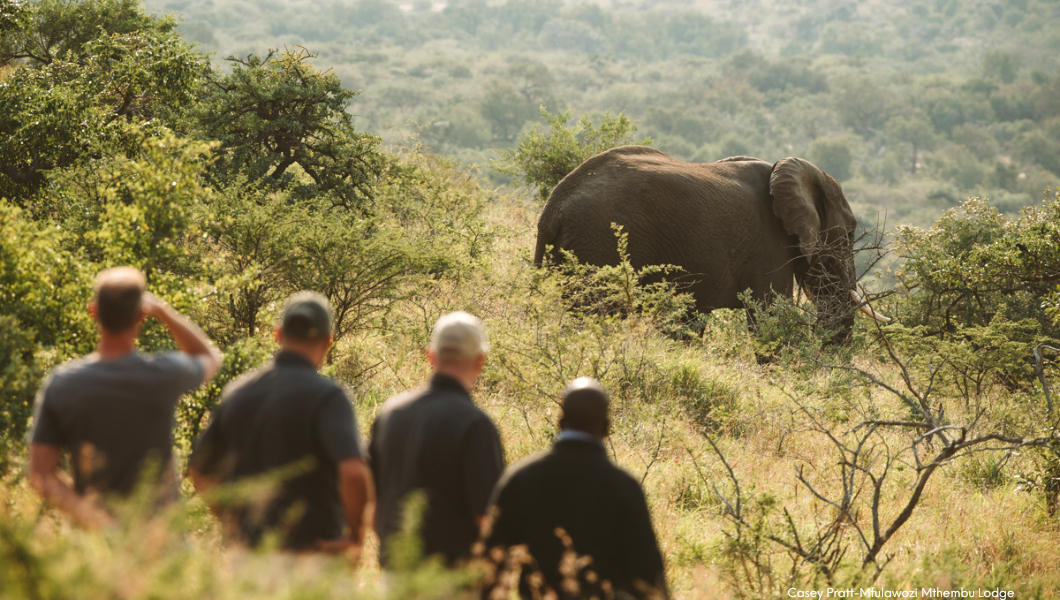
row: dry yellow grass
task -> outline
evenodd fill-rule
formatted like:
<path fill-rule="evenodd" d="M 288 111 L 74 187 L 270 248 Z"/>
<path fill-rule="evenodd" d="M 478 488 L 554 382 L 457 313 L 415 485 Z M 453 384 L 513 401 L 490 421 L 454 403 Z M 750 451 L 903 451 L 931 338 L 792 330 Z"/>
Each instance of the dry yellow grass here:
<path fill-rule="evenodd" d="M 787 510 L 802 535 L 812 535 L 816 524 L 828 522 L 832 511 L 795 478 L 798 467 L 821 492 L 835 492 L 838 454 L 796 403 L 830 416 L 828 424 L 838 434 L 856 425 L 858 408 L 884 416 L 901 413 L 901 406 L 885 390 L 851 391 L 846 398 L 825 392 L 843 381 L 824 369 L 801 375 L 797 365 L 757 365 L 739 314 L 716 314 L 700 340 L 678 341 L 662 336 L 638 316 L 606 324 L 580 322 L 563 311 L 549 291 L 535 288 L 529 259 L 538 209 L 516 196 L 501 196 L 488 205 L 486 218 L 498 236 L 488 266 L 459 280 L 443 280 L 425 287 L 390 318 L 388 329 L 360 332 L 340 345 L 334 370 L 337 375 L 360 374 L 347 382 L 354 391 L 361 428 L 366 430 L 381 402 L 391 394 L 422 383 L 429 374 L 422 352 L 434 319 L 448 310 L 465 309 L 484 317 L 494 349 L 486 373 L 473 395 L 498 424 L 510 462 L 549 447 L 558 415 L 556 398 L 564 381 L 578 375 L 597 375 L 612 392 L 615 428 L 609 444 L 616 462 L 643 482 L 677 599 L 777 596 L 790 587 L 824 589 L 829 584 L 803 564 L 791 575 L 792 559 L 779 545 L 766 541 L 754 560 L 774 574 L 772 589 L 749 591 L 727 541 L 734 531 L 714 488 L 732 500 L 734 487 L 721 460 L 704 435 L 712 435 L 739 480 L 746 506 L 773 506 L 763 522 L 770 532 L 783 532 L 782 508 Z M 138 598 L 327 598 L 376 596 L 380 580 L 372 540 L 360 570 L 351 574 L 344 564 L 328 559 L 240 553 L 222 548 L 201 503 L 192 498 L 186 515 L 103 536 L 75 530 L 42 508 L 22 482 L 8 482 L 0 493 L 8 534 L 36 554 L 55 585 L 84 585 L 83 597 Z M 996 587 L 1017 591 L 1017 598 L 1056 598 L 1060 589 L 1060 530 L 1057 519 L 1047 515 L 1040 495 L 1019 491 L 1010 479 L 983 488 L 967 476 L 975 457 L 958 459 L 935 473 L 911 518 L 883 550 L 890 561 L 874 586 L 890 590 Z M 893 518 L 909 497 L 912 467 L 896 468 L 880 502 L 883 519 Z M 838 588 L 856 580 L 863 552 L 849 524 L 843 538 L 849 549 L 834 583 Z M 898 384 L 895 369 L 866 354 L 854 363 Z M 1004 390 L 994 390 L 986 402 L 1002 407 L 1014 402 Z M 1005 465 L 1008 476 L 1027 464 L 1027 457 L 1014 455 Z M 865 527 L 871 518 L 861 501 L 851 519 Z M 897 430 L 880 438 L 899 448 L 906 438 Z M 428 574 L 423 587 L 445 586 L 442 575 Z"/>

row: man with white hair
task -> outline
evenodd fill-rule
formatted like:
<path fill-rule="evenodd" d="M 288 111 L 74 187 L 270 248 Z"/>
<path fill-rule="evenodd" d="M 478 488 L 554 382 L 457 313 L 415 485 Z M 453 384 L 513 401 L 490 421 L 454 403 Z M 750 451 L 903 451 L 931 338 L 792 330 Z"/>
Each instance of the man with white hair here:
<path fill-rule="evenodd" d="M 389 570 L 398 566 L 393 555 L 393 535 L 401 529 L 406 503 L 411 493 L 419 492 L 425 496 L 426 504 L 419 531 L 424 557 L 440 555 L 450 567 L 469 557 L 472 545 L 477 541 L 492 490 L 504 468 L 503 451 L 496 427 L 487 415 L 473 403 L 470 393 L 485 364 L 488 345 L 481 320 L 463 311 L 444 315 L 436 323 L 427 356 L 435 373 L 426 386 L 390 398 L 382 407 L 372 428 L 368 459 L 378 490 L 377 532 L 380 539 L 380 564 Z"/>

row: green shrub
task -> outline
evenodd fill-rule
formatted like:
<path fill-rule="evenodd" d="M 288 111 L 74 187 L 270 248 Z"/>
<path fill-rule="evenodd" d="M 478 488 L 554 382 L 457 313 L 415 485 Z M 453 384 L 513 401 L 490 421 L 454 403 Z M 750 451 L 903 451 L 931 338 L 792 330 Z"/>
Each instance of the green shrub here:
<path fill-rule="evenodd" d="M 1060 337 L 1060 328 L 1047 316 L 1043 304 L 1055 288 L 1055 281 L 1060 280 L 1060 197 L 1054 194 L 1039 205 L 1025 209 L 1016 220 L 1008 220 L 982 198 L 970 198 L 957 208 L 949 210 L 929 229 L 907 226 L 897 228 L 897 252 L 906 261 L 896 276 L 906 292 L 896 310 L 903 323 L 911 326 L 922 325 L 930 335 L 951 335 L 962 327 L 981 327 L 989 325 L 997 317 L 1016 322 L 1031 318 L 1040 324 L 1042 334 L 1053 338 Z"/>
<path fill-rule="evenodd" d="M 712 433 L 718 431 L 723 423 L 738 409 L 739 393 L 735 387 L 723 380 L 702 374 L 700 363 L 690 360 L 679 360 L 668 364 L 661 365 L 665 379 L 661 379 L 664 386 L 663 394 L 671 399 L 677 408 L 684 411 L 690 420 L 703 431 Z"/>
<path fill-rule="evenodd" d="M 35 394 L 48 368 L 66 357 L 85 352 L 94 345 L 94 332 L 85 307 L 90 291 L 86 283 L 84 263 L 61 247 L 66 235 L 53 224 L 32 222 L 26 212 L 0 199 L 0 478 L 7 472 L 9 456 L 22 450 Z"/>
<path fill-rule="evenodd" d="M 944 338 L 925 336 L 923 331 L 917 332 L 920 339 L 920 351 L 934 353 L 948 367 L 943 374 L 944 385 L 952 386 L 948 392 L 967 401 L 981 396 L 994 384 L 1012 390 L 1024 387 L 1034 378 L 1033 364 L 1030 360 L 1030 349 L 1040 342 L 1049 341 L 1041 336 L 1039 323 L 1032 319 L 1014 322 L 995 316 L 994 321 L 983 327 L 961 327 Z"/>
<path fill-rule="evenodd" d="M 568 174 L 588 158 L 613 147 L 632 144 L 641 145 L 652 145 L 651 138 L 635 140 L 636 124 L 623 113 L 613 117 L 608 111 L 596 127 L 587 112 L 574 125 L 566 125 L 571 119 L 571 111 L 552 115 L 542 107 L 541 114 L 549 129 L 545 132 L 539 122 L 522 135 L 516 148 L 500 151 L 501 158 L 493 163 L 494 169 L 501 173 L 512 177 L 528 190 L 536 192 L 539 199 L 546 200 L 555 186 Z"/>
<path fill-rule="evenodd" d="M 766 306 L 752 297 L 750 290 L 746 290 L 738 296 L 747 308 L 753 321 L 753 340 L 754 352 L 760 362 L 779 359 L 787 363 L 794 359 L 807 357 L 819 353 L 828 337 L 828 333 L 817 325 L 816 309 L 810 301 L 797 302 L 789 297 L 776 296 L 770 305 Z"/>
<path fill-rule="evenodd" d="M 32 413 L 35 395 L 44 375 L 44 369 L 38 357 L 40 351 L 32 334 L 22 330 L 14 317 L 0 314 L 0 474 L 6 473 L 10 462 L 17 462 L 16 454 L 23 450 L 23 443 Z"/>

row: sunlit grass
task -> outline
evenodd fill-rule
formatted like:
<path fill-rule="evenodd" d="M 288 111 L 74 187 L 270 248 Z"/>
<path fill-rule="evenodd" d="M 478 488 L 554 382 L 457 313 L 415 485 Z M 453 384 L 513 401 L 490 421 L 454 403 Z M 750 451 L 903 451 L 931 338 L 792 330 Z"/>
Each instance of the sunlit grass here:
<path fill-rule="evenodd" d="M 711 316 L 702 337 L 679 341 L 663 335 L 638 316 L 608 321 L 576 320 L 547 289 L 535 288 L 528 255 L 537 209 L 516 198 L 501 197 L 487 207 L 487 219 L 499 234 L 489 268 L 428 286 L 389 318 L 390 327 L 359 332 L 341 343 L 332 372 L 351 386 L 362 431 L 366 431 L 385 397 L 423 382 L 429 374 L 422 352 L 434 318 L 448 310 L 467 307 L 484 318 L 494 350 L 474 396 L 498 424 L 509 462 L 548 449 L 559 416 L 557 398 L 564 380 L 589 373 L 600 378 L 613 395 L 614 431 L 607 445 L 614 460 L 643 483 L 666 562 L 669 581 L 678 598 L 745 597 L 744 579 L 726 546 L 733 531 L 718 494 L 731 498 L 734 491 L 723 464 L 704 436 L 714 438 L 738 478 L 746 501 L 787 509 L 803 533 L 826 518 L 827 510 L 795 478 L 796 467 L 804 467 L 808 479 L 827 491 L 834 482 L 836 456 L 827 438 L 812 430 L 794 402 L 824 411 L 838 432 L 853 425 L 847 402 L 857 401 L 884 415 L 900 413 L 901 406 L 882 390 L 853 388 L 837 395 L 846 380 L 793 358 L 775 365 L 757 365 L 742 314 L 722 311 Z M 78 530 L 40 502 L 17 472 L 0 484 L 0 598 L 234 599 L 375 598 L 383 593 L 373 536 L 356 571 L 343 558 L 248 551 L 224 546 L 212 517 L 186 484 L 184 502 L 155 520 L 129 507 L 123 528 L 100 532 Z M 919 507 L 883 553 L 890 561 L 875 585 L 886 589 L 999 587 L 1016 591 L 1018 598 L 1055 598 L 1060 587 L 1060 529 L 1039 494 L 1019 490 L 1012 475 L 1030 464 L 1028 456 L 1014 455 L 998 468 L 982 456 L 961 459 L 943 469 L 928 485 Z M 791 558 L 778 546 L 766 544 L 760 567 L 771 569 L 779 589 L 826 585 L 804 567 L 791 576 Z M 387 587 L 410 597 L 454 597 L 452 581 L 428 571 L 413 585 Z M 894 514 L 908 497 L 909 470 L 898 469 L 880 507 L 884 515 Z M 897 373 L 867 349 L 854 362 L 897 384 Z M 1024 409 L 1001 387 L 987 398 L 999 418 Z M 849 536 L 850 551 L 835 585 L 859 580 L 857 543 Z M 858 524 L 871 517 L 855 514 Z"/>

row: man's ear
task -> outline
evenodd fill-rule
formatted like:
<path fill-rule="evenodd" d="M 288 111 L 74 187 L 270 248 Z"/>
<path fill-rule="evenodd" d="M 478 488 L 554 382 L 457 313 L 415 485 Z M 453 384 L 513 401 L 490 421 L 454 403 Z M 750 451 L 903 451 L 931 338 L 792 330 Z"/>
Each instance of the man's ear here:
<path fill-rule="evenodd" d="M 276 327 L 274 330 L 274 339 L 277 344 L 282 345 L 283 343 L 283 335 L 282 328 Z"/>
<path fill-rule="evenodd" d="M 561 431 L 565 429 L 566 427 L 566 420 L 565 416 L 561 416 L 558 421 L 558 426 Z"/>
<path fill-rule="evenodd" d="M 605 417 L 603 429 L 603 433 L 605 438 L 609 436 L 611 432 L 611 423 L 610 419 Z"/>
<path fill-rule="evenodd" d="M 90 301 L 87 307 L 90 314 L 94 321 L 98 321 L 98 304 L 94 301 Z"/>
<path fill-rule="evenodd" d="M 487 359 L 487 356 L 484 352 L 477 357 L 476 362 L 476 366 L 477 370 L 481 371 L 483 369 Z"/>
<path fill-rule="evenodd" d="M 432 368 L 437 368 L 437 355 L 433 350 L 429 349 L 426 352 L 427 359 Z"/>

